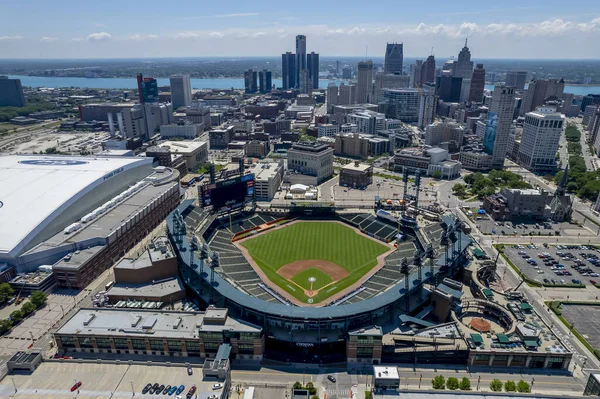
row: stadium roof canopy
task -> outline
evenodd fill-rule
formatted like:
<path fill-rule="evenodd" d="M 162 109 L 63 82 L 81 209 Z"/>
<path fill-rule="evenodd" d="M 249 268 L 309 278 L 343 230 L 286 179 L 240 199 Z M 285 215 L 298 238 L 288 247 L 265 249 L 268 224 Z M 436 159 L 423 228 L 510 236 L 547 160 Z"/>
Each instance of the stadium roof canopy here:
<path fill-rule="evenodd" d="M 63 212 L 89 192 L 123 171 L 151 163 L 151 158 L 127 157 L 84 157 L 31 155 L 27 156 L 8 155 L 0 157 L 0 260 L 17 256 L 35 237 L 40 232 Z"/>

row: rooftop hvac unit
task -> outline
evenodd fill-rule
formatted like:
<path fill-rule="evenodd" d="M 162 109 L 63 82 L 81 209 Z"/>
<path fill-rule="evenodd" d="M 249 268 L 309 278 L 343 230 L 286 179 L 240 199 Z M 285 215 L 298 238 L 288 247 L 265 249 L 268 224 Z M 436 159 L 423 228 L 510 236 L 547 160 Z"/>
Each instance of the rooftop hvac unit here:
<path fill-rule="evenodd" d="M 83 323 L 84 326 L 88 326 L 94 319 L 97 316 L 94 314 L 88 314 L 84 320 Z"/>
<path fill-rule="evenodd" d="M 82 227 L 81 223 L 72 223 L 72 224 L 68 226 L 64 229 L 64 233 L 67 234 L 69 234 L 78 230 Z"/>
<path fill-rule="evenodd" d="M 142 317 L 139 315 L 138 315 L 134 317 L 134 319 L 131 324 L 131 327 L 136 327 L 139 322 L 141 321 Z"/>

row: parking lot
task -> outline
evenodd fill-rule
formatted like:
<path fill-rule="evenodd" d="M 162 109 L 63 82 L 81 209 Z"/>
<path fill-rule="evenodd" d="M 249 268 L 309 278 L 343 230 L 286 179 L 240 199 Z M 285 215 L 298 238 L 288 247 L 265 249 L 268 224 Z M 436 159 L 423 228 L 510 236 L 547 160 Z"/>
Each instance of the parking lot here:
<path fill-rule="evenodd" d="M 144 365 L 121 365 L 109 364 L 44 362 L 32 375 L 10 375 L 0 383 L 0 397 L 7 397 L 13 394 L 16 386 L 17 390 L 16 397 L 30 398 L 35 397 L 53 399 L 70 399 L 77 396 L 83 396 L 87 398 L 108 398 L 112 397 L 131 398 L 134 392 L 136 397 L 151 398 L 157 398 L 162 397 L 175 398 L 175 395 L 141 394 L 142 390 L 146 384 L 185 385 L 185 390 L 180 396 L 184 396 L 194 384 L 198 389 L 196 393 L 198 399 L 205 399 L 215 393 L 222 393 L 222 390 L 212 391 L 213 381 L 202 381 L 202 375 L 201 368 L 194 368 L 192 377 L 188 375 L 185 367 L 169 367 L 157 365 L 148 366 Z M 79 389 L 79 393 L 70 391 L 71 387 L 78 381 L 82 383 Z"/>
<path fill-rule="evenodd" d="M 532 221 L 522 222 L 497 222 L 486 215 L 475 215 L 472 217 L 480 232 L 487 235 L 510 236 L 548 236 L 548 243 L 556 243 L 561 236 L 587 236 L 592 233 L 576 225 L 565 222 L 561 223 L 553 223 L 544 225 L 544 223 Z M 560 231 L 560 236 L 556 234 Z"/>
<path fill-rule="evenodd" d="M 573 245 L 550 245 L 546 246 L 540 245 L 522 245 L 514 246 L 506 245 L 504 251 L 506 256 L 529 278 L 548 285 L 573 284 L 595 285 L 600 282 L 600 253 L 592 247 Z"/>

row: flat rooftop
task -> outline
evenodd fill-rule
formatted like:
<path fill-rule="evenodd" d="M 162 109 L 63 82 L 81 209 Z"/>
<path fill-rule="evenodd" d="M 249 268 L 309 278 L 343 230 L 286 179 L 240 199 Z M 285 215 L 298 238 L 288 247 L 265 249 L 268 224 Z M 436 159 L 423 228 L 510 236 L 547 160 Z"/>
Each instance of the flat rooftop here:
<path fill-rule="evenodd" d="M 238 321 L 228 317 L 224 325 L 204 325 L 205 312 L 172 312 L 149 310 L 112 309 L 82 308 L 57 330 L 56 334 L 71 335 L 77 335 L 136 336 L 150 336 L 154 339 L 162 338 L 198 339 L 198 331 L 219 331 L 260 332 L 261 328 L 247 323 Z"/>
<path fill-rule="evenodd" d="M 158 145 L 161 147 L 168 147 L 171 153 L 190 154 L 196 151 L 200 148 L 208 144 L 204 141 L 195 140 L 193 141 L 167 141 Z"/>
<path fill-rule="evenodd" d="M 150 163 L 152 161 L 137 157 L 95 157 L 24 155 L 0 156 L 0 198 L 2 202 L 0 209 L 0 255 L 10 253 L 16 256 L 38 232 L 72 202 L 103 183 L 107 179 L 124 170 Z"/>
<path fill-rule="evenodd" d="M 183 291 L 185 288 L 183 284 L 179 278 L 172 278 L 172 279 L 153 284 L 152 283 L 142 284 L 138 284 L 116 283 L 108 292 L 109 297 L 112 296 L 127 296 L 134 297 L 138 296 L 147 298 L 149 301 L 152 298 L 160 298 Z"/>
<path fill-rule="evenodd" d="M 357 165 L 353 163 L 349 163 L 351 164 L 344 165 L 341 169 L 341 170 L 350 171 L 355 171 L 364 172 L 372 168 L 372 166 L 368 164 L 359 164 Z"/>
<path fill-rule="evenodd" d="M 374 378 L 379 380 L 384 379 L 390 379 L 399 380 L 400 377 L 399 374 L 397 367 L 391 366 L 390 367 L 386 366 L 373 366 L 374 376 Z"/>
<path fill-rule="evenodd" d="M 274 162 L 272 163 L 261 163 L 255 164 L 248 168 L 247 170 L 255 175 L 255 180 L 260 181 L 267 181 L 271 178 L 276 175 L 278 168 L 279 164 Z"/>

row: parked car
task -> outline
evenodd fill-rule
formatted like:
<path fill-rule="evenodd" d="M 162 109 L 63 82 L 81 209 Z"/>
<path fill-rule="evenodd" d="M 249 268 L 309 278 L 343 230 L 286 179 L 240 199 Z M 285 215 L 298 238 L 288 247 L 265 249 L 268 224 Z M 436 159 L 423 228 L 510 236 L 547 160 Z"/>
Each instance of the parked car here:
<path fill-rule="evenodd" d="M 213 390 L 218 390 L 223 388 L 223 384 L 219 383 L 215 384 L 212 387 Z"/>
<path fill-rule="evenodd" d="M 177 388 L 176 393 L 178 395 L 184 391 L 185 387 L 184 385 L 181 385 Z"/>
<path fill-rule="evenodd" d="M 336 381 L 336 378 L 331 375 L 329 375 L 328 374 L 327 379 L 333 383 L 337 382 Z"/>
<path fill-rule="evenodd" d="M 76 382 L 71 388 L 71 392 L 73 392 L 77 390 L 82 384 L 82 382 L 80 381 Z"/>
<path fill-rule="evenodd" d="M 176 386 L 172 386 L 169 391 L 168 394 L 170 396 L 172 395 L 177 391 L 178 387 Z"/>
<path fill-rule="evenodd" d="M 188 392 L 186 396 L 188 399 L 192 397 L 196 391 L 196 386 L 192 386 Z"/>
<path fill-rule="evenodd" d="M 171 385 L 167 385 L 164 389 L 162 393 L 164 395 L 168 394 L 171 389 L 172 389 Z"/>
<path fill-rule="evenodd" d="M 148 391 L 152 388 L 152 384 L 148 383 L 142 390 L 142 394 L 144 394 L 148 393 Z"/>
<path fill-rule="evenodd" d="M 191 367 L 187 367 L 187 372 L 189 376 L 190 374 L 190 377 L 193 373 L 193 371 Z"/>

